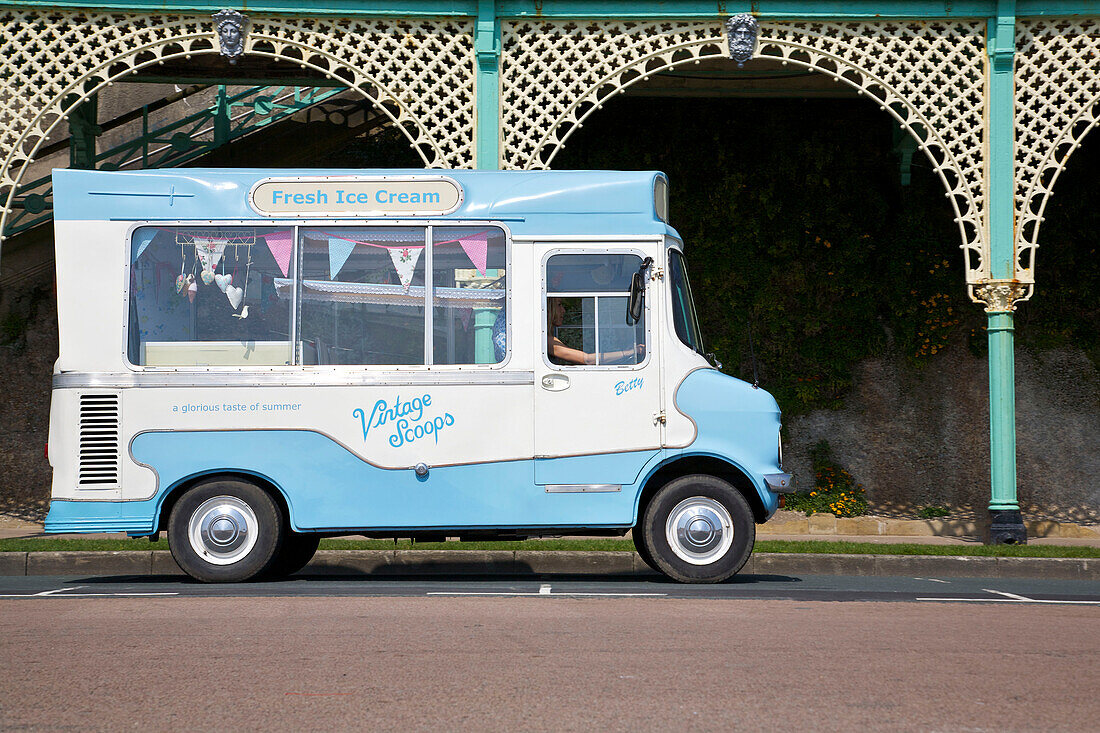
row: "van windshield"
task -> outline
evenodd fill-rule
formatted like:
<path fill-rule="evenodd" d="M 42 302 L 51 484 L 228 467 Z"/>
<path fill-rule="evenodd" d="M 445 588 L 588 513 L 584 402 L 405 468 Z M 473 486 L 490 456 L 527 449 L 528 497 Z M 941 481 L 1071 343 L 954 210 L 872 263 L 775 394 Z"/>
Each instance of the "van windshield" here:
<path fill-rule="evenodd" d="M 669 270 L 672 295 L 674 325 L 678 338 L 699 354 L 704 354 L 703 342 L 693 300 L 685 262 L 682 253 L 672 248 L 669 252 Z"/>

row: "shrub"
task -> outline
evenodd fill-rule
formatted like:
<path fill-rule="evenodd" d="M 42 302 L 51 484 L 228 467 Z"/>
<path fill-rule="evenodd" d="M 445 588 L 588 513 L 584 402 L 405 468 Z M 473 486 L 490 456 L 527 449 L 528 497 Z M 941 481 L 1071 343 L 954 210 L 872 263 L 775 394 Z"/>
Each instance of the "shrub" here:
<path fill-rule="evenodd" d="M 940 505 L 930 505 L 919 509 L 918 516 L 923 519 L 929 519 L 939 517 L 945 517 L 950 515 L 950 511 L 947 507 Z"/>
<path fill-rule="evenodd" d="M 795 511 L 803 511 L 808 516 L 817 512 L 833 514 L 838 517 L 852 517 L 867 514 L 868 506 L 863 486 L 855 481 L 849 472 L 837 463 L 827 442 L 823 440 L 819 442 L 811 449 L 810 454 L 814 475 L 814 487 L 809 493 L 788 494 L 785 499 L 785 508 Z"/>

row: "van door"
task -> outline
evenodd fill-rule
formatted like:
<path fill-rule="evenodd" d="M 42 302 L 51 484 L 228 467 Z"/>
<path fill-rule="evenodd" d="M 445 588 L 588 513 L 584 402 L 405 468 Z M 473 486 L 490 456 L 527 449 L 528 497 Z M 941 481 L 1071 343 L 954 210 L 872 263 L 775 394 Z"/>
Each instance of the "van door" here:
<path fill-rule="evenodd" d="M 655 301 L 660 289 L 650 286 L 648 270 L 641 279 L 647 293 L 641 317 L 634 324 L 628 320 L 628 302 L 633 275 L 640 271 L 647 253 L 639 248 L 545 249 L 541 257 L 542 294 L 539 321 L 542 330 L 535 362 L 535 484 L 554 485 L 562 491 L 611 491 L 635 482 L 642 467 L 662 445 L 663 431 L 659 346 L 651 318 L 660 311 Z"/>

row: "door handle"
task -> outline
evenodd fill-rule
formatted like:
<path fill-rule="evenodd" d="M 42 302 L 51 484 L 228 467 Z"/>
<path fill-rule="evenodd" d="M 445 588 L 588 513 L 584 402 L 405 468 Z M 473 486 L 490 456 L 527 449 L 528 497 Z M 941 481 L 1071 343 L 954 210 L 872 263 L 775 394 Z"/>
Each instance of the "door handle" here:
<path fill-rule="evenodd" d="M 544 375 L 541 380 L 542 388 L 548 391 L 563 391 L 569 387 L 570 381 L 567 375 L 555 373 Z"/>

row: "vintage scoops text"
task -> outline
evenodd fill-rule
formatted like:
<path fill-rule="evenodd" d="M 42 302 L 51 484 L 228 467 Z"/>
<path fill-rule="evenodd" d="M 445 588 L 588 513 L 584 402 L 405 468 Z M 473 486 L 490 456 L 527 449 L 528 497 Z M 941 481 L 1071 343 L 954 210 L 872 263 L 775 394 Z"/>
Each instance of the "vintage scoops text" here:
<path fill-rule="evenodd" d="M 390 423 L 393 432 L 388 438 L 388 442 L 394 449 L 431 435 L 438 445 L 440 432 L 454 424 L 455 418 L 449 413 L 432 417 L 425 415 L 425 409 L 431 405 L 431 395 L 426 394 L 403 402 L 398 396 L 390 403 L 380 398 L 373 407 L 369 418 L 362 408 L 355 408 L 351 414 L 360 422 L 364 441 L 366 443 L 370 431 Z"/>

